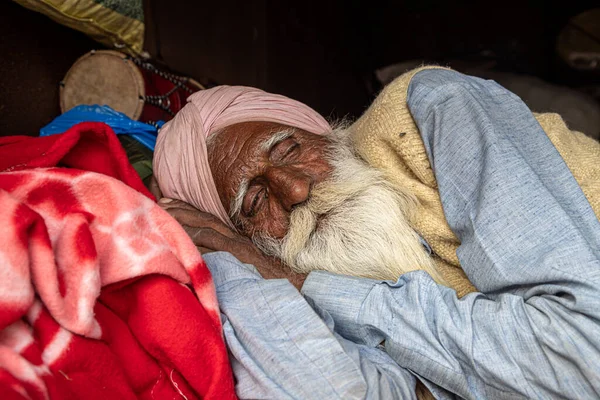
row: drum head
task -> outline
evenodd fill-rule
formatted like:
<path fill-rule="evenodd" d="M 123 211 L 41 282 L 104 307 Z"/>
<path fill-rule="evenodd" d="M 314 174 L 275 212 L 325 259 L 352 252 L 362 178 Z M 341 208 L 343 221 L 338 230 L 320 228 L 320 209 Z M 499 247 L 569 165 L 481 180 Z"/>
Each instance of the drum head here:
<path fill-rule="evenodd" d="M 67 73 L 61 85 L 60 92 L 60 106 L 63 113 L 80 104 L 93 105 L 107 105 L 115 110 L 123 113 L 136 121 L 140 116 L 144 105 L 145 90 L 143 77 L 137 66 L 123 54 L 115 51 L 101 50 L 88 53 L 77 60 Z"/>

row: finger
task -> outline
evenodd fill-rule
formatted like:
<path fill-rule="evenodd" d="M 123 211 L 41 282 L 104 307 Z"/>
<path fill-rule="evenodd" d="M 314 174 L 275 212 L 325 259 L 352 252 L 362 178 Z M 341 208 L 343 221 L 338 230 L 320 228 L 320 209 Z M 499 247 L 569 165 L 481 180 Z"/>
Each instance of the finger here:
<path fill-rule="evenodd" d="M 241 241 L 229 238 L 209 228 L 197 228 L 197 230 L 193 235 L 192 239 L 196 246 L 206 247 L 215 251 L 223 251 L 231 253 L 236 258 L 243 263 L 254 265 L 257 269 L 264 264 L 265 258 L 259 250 L 250 242 Z"/>
<path fill-rule="evenodd" d="M 205 247 L 197 246 L 198 251 L 202 254 L 205 254 L 210 253 L 215 251 L 216 250 L 209 249 Z"/>
<path fill-rule="evenodd" d="M 224 224 L 216 217 L 210 214 L 197 211 L 192 211 L 176 208 L 173 208 L 165 210 L 182 225 L 186 225 L 195 228 L 210 228 L 228 237 L 233 239 L 237 234 Z"/>
<path fill-rule="evenodd" d="M 200 211 L 191 205 L 180 200 L 167 198 L 163 198 L 159 201 L 159 205 L 165 210 L 170 213 L 175 210 L 179 210 L 173 213 L 183 220 L 181 222 L 191 226 L 195 226 L 194 220 L 196 223 L 203 226 L 208 224 L 215 229 L 218 225 L 222 225 L 228 229 L 230 228 L 222 222 L 220 219 L 211 214 Z"/>
<path fill-rule="evenodd" d="M 162 198 L 163 196 L 157 181 L 153 174 L 152 176 L 148 187 L 148 188 L 152 195 L 158 200 Z"/>
<path fill-rule="evenodd" d="M 235 242 L 226 236 L 210 228 L 195 228 L 184 226 L 184 228 L 194 243 L 198 247 L 203 247 L 215 251 L 224 251 L 229 252 L 235 255 L 236 249 Z"/>
<path fill-rule="evenodd" d="M 233 237 L 237 233 L 232 230 L 218 218 L 211 214 L 200 211 L 191 205 L 180 200 L 164 198 L 159 201 L 159 205 L 165 210 L 174 216 L 177 215 L 176 219 L 182 224 L 201 227 L 204 226 L 209 226 L 214 229 L 229 237 Z"/>
<path fill-rule="evenodd" d="M 162 209 L 179 208 L 184 209 L 192 211 L 196 211 L 200 212 L 201 211 L 197 209 L 188 203 L 181 200 L 169 198 L 164 198 L 163 196 L 158 202 Z"/>

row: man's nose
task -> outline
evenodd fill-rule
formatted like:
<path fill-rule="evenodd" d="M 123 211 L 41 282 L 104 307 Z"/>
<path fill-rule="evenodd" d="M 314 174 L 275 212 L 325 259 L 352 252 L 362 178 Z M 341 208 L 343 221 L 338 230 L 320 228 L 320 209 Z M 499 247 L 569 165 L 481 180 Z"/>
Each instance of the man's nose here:
<path fill-rule="evenodd" d="M 295 206 L 304 202 L 308 199 L 313 181 L 311 177 L 294 168 L 286 167 L 272 167 L 267 170 L 265 174 L 272 194 L 275 194 L 286 211 L 291 212 Z"/>

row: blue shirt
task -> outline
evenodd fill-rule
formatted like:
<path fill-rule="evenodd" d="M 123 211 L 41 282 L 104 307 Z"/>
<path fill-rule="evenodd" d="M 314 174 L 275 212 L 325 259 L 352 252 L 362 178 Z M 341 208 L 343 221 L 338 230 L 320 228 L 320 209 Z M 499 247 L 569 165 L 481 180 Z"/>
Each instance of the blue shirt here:
<path fill-rule="evenodd" d="M 516 96 L 495 83 L 445 70 L 425 70 L 414 76 L 409 87 L 408 106 L 418 126 L 435 173 L 447 221 L 462 243 L 457 252 L 462 268 L 479 291 L 458 299 L 453 290 L 437 284 L 422 270 L 404 274 L 395 282 L 341 276 L 323 272 L 310 273 L 300 293 L 286 280 L 263 280 L 252 266 L 243 264 L 227 253 L 214 253 L 204 256 L 215 281 L 239 396 L 243 398 L 309 399 L 358 398 L 413 398 L 416 379 L 423 381 L 437 398 L 501 399 L 530 398 L 599 398 L 600 390 L 600 224 L 570 171 L 525 104 Z"/>

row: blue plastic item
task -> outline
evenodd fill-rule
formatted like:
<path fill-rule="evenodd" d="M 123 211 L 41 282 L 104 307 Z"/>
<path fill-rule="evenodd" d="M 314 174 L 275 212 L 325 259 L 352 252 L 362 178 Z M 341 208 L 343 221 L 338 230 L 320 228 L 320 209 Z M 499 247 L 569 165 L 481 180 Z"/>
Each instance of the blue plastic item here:
<path fill-rule="evenodd" d="M 64 113 L 56 118 L 50 123 L 40 130 L 40 136 L 47 136 L 62 133 L 78 123 L 83 122 L 103 122 L 110 126 L 116 134 L 125 134 L 129 135 L 153 151 L 156 143 L 157 130 L 164 124 L 164 121 L 158 121 L 156 126 L 133 120 L 126 115 L 116 111 L 110 107 L 105 105 L 79 105 Z"/>

